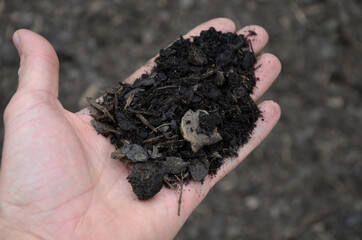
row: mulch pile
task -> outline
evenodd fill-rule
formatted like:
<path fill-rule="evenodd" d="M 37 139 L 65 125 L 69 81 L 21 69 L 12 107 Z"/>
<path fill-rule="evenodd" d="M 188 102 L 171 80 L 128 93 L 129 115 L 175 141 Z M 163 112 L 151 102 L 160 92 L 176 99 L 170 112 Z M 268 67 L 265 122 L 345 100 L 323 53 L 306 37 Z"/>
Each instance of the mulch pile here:
<path fill-rule="evenodd" d="M 120 160 L 130 165 L 131 169 L 128 180 L 132 186 L 134 192 L 140 200 L 146 200 L 151 198 L 160 191 L 163 185 L 167 187 L 174 188 L 190 181 L 202 182 L 207 175 L 216 173 L 225 158 L 236 156 L 238 148 L 247 142 L 258 118 L 262 116 L 256 104 L 250 96 L 256 83 L 256 79 L 254 74 L 256 58 L 250 42 L 244 36 L 231 33 L 221 33 L 210 27 L 209 30 L 201 32 L 200 36 L 189 39 L 180 38 L 167 48 L 161 49 L 155 65 L 151 72 L 136 80 L 133 85 L 119 83 L 119 86 L 106 90 L 100 101 L 88 99 L 93 117 L 92 124 L 99 133 L 110 138 L 111 143 L 116 146 L 116 151 L 112 153 L 112 158 Z M 256 34 L 250 30 L 249 35 Z"/>

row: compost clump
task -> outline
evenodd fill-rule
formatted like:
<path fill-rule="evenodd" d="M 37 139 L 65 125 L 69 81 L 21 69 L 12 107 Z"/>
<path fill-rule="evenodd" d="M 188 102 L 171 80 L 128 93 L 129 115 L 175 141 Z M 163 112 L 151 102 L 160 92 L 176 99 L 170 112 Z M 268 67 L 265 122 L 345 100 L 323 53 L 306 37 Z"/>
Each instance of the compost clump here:
<path fill-rule="evenodd" d="M 150 73 L 144 74 L 131 85 L 122 83 L 105 91 L 100 101 L 89 99 L 93 125 L 98 132 L 106 137 L 110 136 L 110 141 L 117 148 L 110 157 L 125 162 L 130 168 L 129 180 L 134 192 L 140 200 L 150 199 L 164 187 L 174 188 L 190 181 L 202 182 L 206 176 L 215 174 L 226 158 L 236 156 L 238 148 L 248 142 L 256 121 L 262 115 L 251 96 L 256 80 L 254 73 L 256 60 L 251 43 L 245 36 L 232 33 L 222 33 L 211 28 L 193 39 L 184 39 L 182 36 L 170 46 L 160 50 L 159 55 L 155 60 L 156 64 Z"/>

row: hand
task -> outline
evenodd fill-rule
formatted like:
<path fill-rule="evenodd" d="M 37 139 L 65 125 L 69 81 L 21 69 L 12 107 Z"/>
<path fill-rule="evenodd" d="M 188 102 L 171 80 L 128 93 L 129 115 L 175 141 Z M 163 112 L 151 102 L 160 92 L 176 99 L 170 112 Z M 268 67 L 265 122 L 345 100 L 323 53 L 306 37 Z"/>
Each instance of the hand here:
<path fill-rule="evenodd" d="M 179 192 L 164 188 L 153 198 L 147 201 L 138 201 L 126 179 L 128 172 L 121 162 L 110 159 L 111 153 L 114 149 L 109 140 L 98 134 L 90 123 L 91 118 L 86 109 L 77 113 L 72 113 L 64 109 L 58 99 L 58 77 L 59 63 L 55 52 L 50 43 L 40 36 L 28 30 L 20 30 L 15 33 L 13 38 L 21 59 L 18 89 L 8 105 L 4 113 L 5 132 L 0 179 L 0 234 L 7 239 L 30 239 L 34 238 L 53 239 L 170 239 L 174 237 L 192 212 L 204 198 L 213 185 L 234 168 L 268 135 L 280 117 L 280 107 L 272 101 L 265 101 L 259 105 L 265 120 L 259 120 L 250 141 L 240 149 L 237 159 L 226 162 L 214 178 L 206 177 L 204 184 L 192 183 L 184 187 L 182 198 L 181 215 L 177 215 Z M 279 60 L 271 54 L 262 54 L 256 63 L 262 66 L 255 71 L 259 79 L 252 98 L 258 100 L 280 73 L 281 67 Z M 209 21 L 190 31 L 185 37 L 194 36 L 211 27 L 224 32 L 235 32 L 235 25 L 231 20 L 219 18 Z M 268 36 L 263 28 L 256 26 L 248 26 L 237 32 L 248 34 L 248 30 L 254 30 L 258 35 L 250 36 L 255 52 L 259 53 L 268 41 Z M 126 80 L 130 83 L 154 66 L 154 58 L 147 63 Z"/>

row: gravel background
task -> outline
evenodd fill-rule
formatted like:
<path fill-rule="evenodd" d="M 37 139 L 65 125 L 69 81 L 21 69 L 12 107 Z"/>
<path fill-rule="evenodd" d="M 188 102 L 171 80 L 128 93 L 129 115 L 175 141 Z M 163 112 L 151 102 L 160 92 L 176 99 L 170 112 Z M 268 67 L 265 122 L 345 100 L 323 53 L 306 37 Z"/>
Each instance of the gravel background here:
<path fill-rule="evenodd" d="M 124 79 L 163 47 L 193 27 L 211 18 L 223 16 L 233 19 L 239 27 L 250 24 L 258 24 L 264 26 L 270 34 L 270 41 L 265 51 L 274 53 L 281 59 L 283 66 L 282 74 L 263 99 L 273 99 L 280 104 L 283 112 L 280 123 L 265 142 L 240 166 L 213 189 L 203 203 L 197 209 L 175 239 L 353 239 L 362 239 L 362 128 L 362 92 L 361 69 L 362 37 L 362 2 L 358 0 L 303 0 L 297 1 L 283 0 L 233 1 L 211 0 L 148 1 L 116 0 L 76 0 L 52 1 L 0 0 L 0 108 L 1 114 L 16 88 L 17 80 L 18 57 L 11 41 L 12 32 L 19 28 L 29 28 L 45 36 L 54 46 L 60 58 L 60 100 L 66 108 L 75 111 L 84 106 L 84 96 L 97 96 L 99 90 Z M 0 145 L 2 145 L 4 128 L 1 121 L 0 134 Z"/>

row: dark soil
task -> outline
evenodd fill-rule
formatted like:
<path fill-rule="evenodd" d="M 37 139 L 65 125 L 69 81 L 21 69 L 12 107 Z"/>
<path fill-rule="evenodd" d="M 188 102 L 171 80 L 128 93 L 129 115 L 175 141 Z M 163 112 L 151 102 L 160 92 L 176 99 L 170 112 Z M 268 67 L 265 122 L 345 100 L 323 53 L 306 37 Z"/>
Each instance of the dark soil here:
<path fill-rule="evenodd" d="M 146 200 L 152 197 L 161 190 L 163 184 L 168 187 L 173 187 L 182 180 L 184 182 L 193 181 L 203 181 L 207 174 L 215 174 L 225 158 L 235 156 L 239 147 L 247 142 L 261 112 L 250 96 L 255 85 L 254 66 L 256 59 L 252 47 L 243 35 L 217 32 L 213 27 L 208 30 L 201 32 L 200 36 L 187 39 L 181 37 L 170 46 L 161 50 L 156 60 L 156 64 L 152 71 L 136 80 L 133 85 L 123 84 L 107 90 L 99 103 L 89 99 L 94 119 L 92 123 L 98 132 L 105 136 L 111 135 L 111 142 L 115 145 L 117 150 L 112 154 L 112 158 L 131 163 L 132 169 L 128 179 L 139 200 Z"/>

